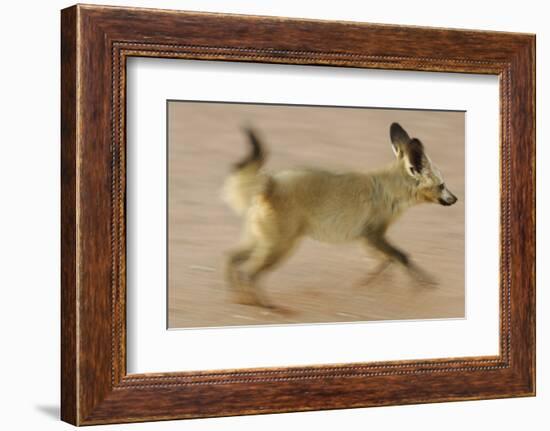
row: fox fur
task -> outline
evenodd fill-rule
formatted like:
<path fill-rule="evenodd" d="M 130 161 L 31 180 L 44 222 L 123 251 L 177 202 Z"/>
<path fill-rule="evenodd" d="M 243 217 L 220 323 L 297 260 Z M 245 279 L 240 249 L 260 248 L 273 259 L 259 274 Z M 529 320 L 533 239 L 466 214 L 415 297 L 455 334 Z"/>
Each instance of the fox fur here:
<path fill-rule="evenodd" d="M 447 206 L 454 204 L 457 200 L 444 183 L 441 173 L 428 157 L 420 140 L 410 137 L 399 124 L 393 123 L 390 128 L 390 137 L 395 159 L 393 163 L 379 170 L 367 173 L 357 172 L 338 173 L 316 168 L 290 169 L 271 174 L 264 172 L 262 168 L 266 160 L 266 151 L 255 131 L 251 129 L 246 130 L 251 149 L 247 157 L 235 164 L 224 185 L 224 198 L 231 208 L 244 219 L 241 244 L 227 255 L 226 276 L 229 284 L 237 296 L 238 302 L 266 306 L 270 306 L 256 284 L 263 273 L 273 269 L 291 254 L 301 238 L 306 236 L 319 241 L 333 243 L 359 240 L 380 253 L 382 259 L 378 267 L 369 274 L 368 283 L 377 277 L 392 261 L 401 264 L 417 279 L 427 282 L 433 282 L 428 274 L 412 263 L 407 254 L 389 242 L 384 234 L 406 209 L 423 202 L 432 202 Z"/>

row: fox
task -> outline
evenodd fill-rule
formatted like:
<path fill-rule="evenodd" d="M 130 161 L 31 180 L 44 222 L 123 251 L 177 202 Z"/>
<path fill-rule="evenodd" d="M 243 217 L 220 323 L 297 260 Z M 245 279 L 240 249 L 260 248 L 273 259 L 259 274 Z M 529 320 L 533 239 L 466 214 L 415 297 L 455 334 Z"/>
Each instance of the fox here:
<path fill-rule="evenodd" d="M 321 242 L 336 243 L 359 241 L 376 252 L 380 258 L 376 267 L 369 272 L 364 284 L 373 283 L 393 262 L 405 268 L 414 279 L 422 283 L 438 284 L 429 274 L 413 262 L 408 254 L 390 242 L 386 235 L 389 228 L 409 208 L 422 203 L 433 203 L 449 207 L 459 200 L 448 188 L 440 171 L 427 155 L 423 143 L 417 138 L 412 138 L 399 123 L 394 122 L 389 127 L 390 142 L 395 158 L 391 164 L 370 172 L 335 172 L 317 167 L 293 168 L 273 173 L 266 172 L 263 168 L 267 158 L 267 151 L 257 131 L 250 127 L 244 128 L 250 148 L 249 153 L 234 165 L 223 186 L 223 200 L 243 219 L 242 236 L 239 245 L 227 253 L 225 263 L 225 277 L 237 303 L 273 308 L 258 284 L 263 275 L 273 270 L 292 254 L 302 238 L 308 237 Z"/>

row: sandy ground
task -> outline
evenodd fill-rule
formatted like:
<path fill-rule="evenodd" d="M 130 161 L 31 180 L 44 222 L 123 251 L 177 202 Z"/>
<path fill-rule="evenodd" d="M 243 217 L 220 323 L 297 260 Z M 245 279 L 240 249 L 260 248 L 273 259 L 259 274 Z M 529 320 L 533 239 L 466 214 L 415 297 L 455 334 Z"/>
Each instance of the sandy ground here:
<path fill-rule="evenodd" d="M 240 325 L 277 324 L 465 317 L 464 273 L 465 199 L 464 113 L 454 112 L 364 109 L 169 102 L 168 278 L 169 328 Z M 287 261 L 264 279 L 262 285 L 271 302 L 284 307 L 284 312 L 233 303 L 223 276 L 223 253 L 236 245 L 240 236 L 241 220 L 220 200 L 220 188 L 232 162 L 241 158 L 248 148 L 240 127 L 244 124 L 253 125 L 262 135 L 271 152 L 266 168 L 271 171 L 298 166 L 315 166 L 366 171 L 390 163 L 393 157 L 389 139 L 389 124 L 398 121 L 413 136 L 420 138 L 433 162 L 439 166 L 451 191 L 460 199 L 452 208 L 428 203 L 411 209 L 389 230 L 389 238 L 440 281 L 436 287 L 421 286 L 413 282 L 402 269 L 394 266 L 378 281 L 366 287 L 358 287 L 358 283 L 377 262 L 359 243 L 336 245 L 306 239 Z"/>

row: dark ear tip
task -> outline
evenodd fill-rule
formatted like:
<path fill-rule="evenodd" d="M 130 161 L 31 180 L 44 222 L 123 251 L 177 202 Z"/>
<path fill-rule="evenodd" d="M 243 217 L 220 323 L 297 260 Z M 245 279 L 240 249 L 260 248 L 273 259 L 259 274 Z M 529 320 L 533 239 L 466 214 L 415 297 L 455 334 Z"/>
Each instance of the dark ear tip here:
<path fill-rule="evenodd" d="M 406 133 L 405 131 L 399 123 L 395 122 L 391 124 L 390 129 L 390 135 L 396 137 L 400 135 L 405 135 Z"/>
<path fill-rule="evenodd" d="M 247 134 L 254 133 L 254 129 L 253 128 L 250 124 L 246 123 L 241 125 L 241 130 L 245 133 Z"/>
<path fill-rule="evenodd" d="M 400 124 L 396 122 L 393 122 L 390 127 L 390 138 L 394 146 L 402 146 L 408 144 L 410 138 L 406 131 L 402 128 Z"/>
<path fill-rule="evenodd" d="M 402 128 L 399 123 L 395 122 L 393 122 L 390 127 L 390 130 L 397 130 L 401 129 L 402 131 Z"/>

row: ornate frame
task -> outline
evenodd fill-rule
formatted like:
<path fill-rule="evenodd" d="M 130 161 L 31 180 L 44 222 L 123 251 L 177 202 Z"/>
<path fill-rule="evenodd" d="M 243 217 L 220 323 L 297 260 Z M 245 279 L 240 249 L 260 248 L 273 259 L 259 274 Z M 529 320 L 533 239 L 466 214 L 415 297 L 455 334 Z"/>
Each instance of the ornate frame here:
<path fill-rule="evenodd" d="M 62 56 L 62 121 L 61 178 L 62 234 L 61 419 L 77 425 L 374 406 L 535 395 L 535 35 L 367 24 L 144 9 L 78 5 L 62 10 L 61 42 Z M 500 76 L 501 136 L 501 236 L 500 355 L 492 357 L 471 357 L 278 368 L 147 374 L 126 374 L 125 269 L 125 136 L 126 58 L 136 56 L 410 70 L 492 74 Z"/>

